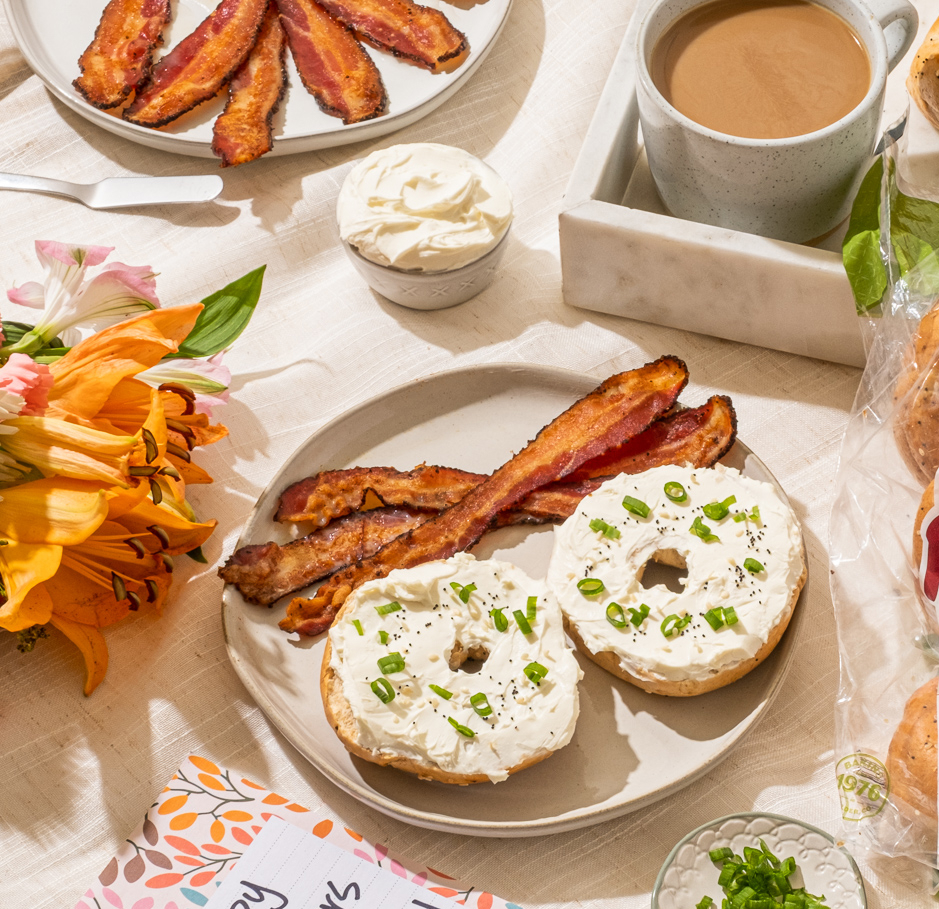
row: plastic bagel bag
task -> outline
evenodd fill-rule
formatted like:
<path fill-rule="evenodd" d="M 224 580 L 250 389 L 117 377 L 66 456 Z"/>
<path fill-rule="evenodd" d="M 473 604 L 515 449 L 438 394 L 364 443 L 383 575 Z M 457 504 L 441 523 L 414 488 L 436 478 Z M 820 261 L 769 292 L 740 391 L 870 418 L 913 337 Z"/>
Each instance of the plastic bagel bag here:
<path fill-rule="evenodd" d="M 928 508 L 919 533 L 923 557 L 914 559 L 914 527 L 925 493 L 939 462 L 939 203 L 904 179 L 904 118 L 885 134 L 882 153 L 867 176 L 855 202 L 844 247 L 844 263 L 858 303 L 868 357 L 843 440 L 830 523 L 830 577 L 840 657 L 840 689 L 835 711 L 835 778 L 842 815 L 842 837 L 854 848 L 893 857 L 904 856 L 920 864 L 901 866 L 934 894 L 939 893 L 936 787 L 936 680 L 939 675 L 939 623 L 936 604 L 939 584 L 939 507 Z"/>

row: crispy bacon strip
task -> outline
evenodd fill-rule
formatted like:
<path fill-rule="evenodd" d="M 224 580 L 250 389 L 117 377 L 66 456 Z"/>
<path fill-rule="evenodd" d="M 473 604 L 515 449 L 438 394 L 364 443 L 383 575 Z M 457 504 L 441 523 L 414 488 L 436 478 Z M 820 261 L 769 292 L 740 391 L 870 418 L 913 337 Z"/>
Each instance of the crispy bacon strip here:
<path fill-rule="evenodd" d="M 274 543 L 246 546 L 236 551 L 218 573 L 222 579 L 237 586 L 246 600 L 267 605 L 360 559 L 367 558 L 392 539 L 426 521 L 434 512 L 418 511 L 411 507 L 384 507 L 345 515 L 304 537 L 281 546 Z M 727 453 L 736 436 L 736 417 L 729 398 L 716 396 L 700 407 L 667 415 L 617 451 L 633 453 L 616 460 L 601 455 L 574 473 L 606 469 L 611 476 L 617 473 L 637 473 L 661 464 L 685 464 L 698 468 L 711 466 Z M 606 473 L 595 477 L 557 482 L 533 491 L 515 508 L 496 515 L 495 526 L 528 523 L 559 523 L 571 515 L 582 498 L 603 483 Z M 383 477 L 393 473 L 402 478 L 412 475 L 381 468 Z M 359 470 L 329 472 L 335 475 L 359 475 Z M 451 473 L 468 478 L 482 476 L 457 470 Z"/>
<path fill-rule="evenodd" d="M 123 119 L 147 127 L 157 127 L 167 124 L 218 93 L 243 63 L 256 41 L 269 0 L 222 0 L 218 7 L 189 35 L 178 44 L 156 64 L 147 83 L 140 89 L 134 101 L 123 113 Z"/>
<path fill-rule="evenodd" d="M 273 144 L 272 120 L 285 93 L 287 81 L 285 64 L 286 38 L 275 6 L 270 2 L 255 45 L 229 85 L 229 98 L 223 113 L 216 119 L 213 130 L 212 151 L 221 159 L 221 167 L 235 166 L 255 160 L 270 150 Z"/>
<path fill-rule="evenodd" d="M 368 492 L 372 492 L 386 505 L 406 506 L 414 509 L 440 511 L 458 501 L 485 479 L 486 475 L 452 468 L 435 466 L 421 466 L 406 472 L 384 467 L 360 468 L 325 471 L 291 485 L 281 495 L 275 521 L 292 523 L 310 521 L 317 527 L 325 526 L 338 517 L 362 509 Z"/>
<path fill-rule="evenodd" d="M 386 543 L 431 517 L 434 512 L 418 512 L 407 509 L 380 508 L 347 515 L 328 526 L 317 530 L 307 536 L 280 546 L 273 542 L 243 547 L 237 550 L 219 570 L 219 576 L 228 583 L 234 584 L 248 601 L 267 605 L 355 561 L 372 555 Z"/>
<path fill-rule="evenodd" d="M 648 429 L 632 440 L 593 459 L 566 477 L 568 483 L 591 477 L 614 475 L 620 473 L 636 474 L 662 464 L 687 464 L 693 467 L 710 466 L 726 454 L 735 441 L 737 426 L 736 415 L 730 397 L 715 394 L 701 407 L 676 410 L 650 425 Z"/>
<path fill-rule="evenodd" d="M 439 511 L 454 504 L 485 479 L 483 475 L 446 467 L 421 466 L 407 472 L 381 467 L 325 471 L 291 485 L 281 494 L 275 520 L 283 522 L 311 522 L 318 527 L 325 526 L 338 517 L 361 509 L 370 491 L 384 504 L 423 510 Z M 629 442 L 593 459 L 567 477 L 568 481 L 626 473 L 637 473 L 662 463 L 689 463 L 697 467 L 711 463 L 726 452 L 735 435 L 736 419 L 730 399 L 715 395 L 700 408 L 676 410 L 657 421 Z M 715 446 L 724 446 L 716 456 L 711 456 Z"/>
<path fill-rule="evenodd" d="M 347 124 L 368 120 L 384 114 L 387 105 L 387 95 L 377 67 L 354 35 L 343 25 L 334 19 L 319 5 L 311 0 L 276 0 L 292 54 L 302 81 L 324 112 L 339 117 Z"/>
<path fill-rule="evenodd" d="M 334 17 L 354 30 L 359 36 L 399 57 L 406 58 L 435 71 L 443 64 L 458 57 L 467 51 L 469 46 L 467 37 L 453 26 L 443 13 L 437 10 L 404 0 L 319 0 L 322 6 Z"/>
<path fill-rule="evenodd" d="M 130 96 L 131 92 L 149 76 L 154 51 L 162 42 L 162 31 L 171 18 L 170 0 L 110 0 L 103 13 L 91 43 L 78 60 L 80 75 L 72 84 L 90 104 L 103 110 L 119 106 Z"/>
<path fill-rule="evenodd" d="M 326 630 L 351 591 L 368 580 L 386 576 L 391 570 L 449 557 L 474 545 L 497 514 L 524 498 L 534 489 L 563 478 L 585 462 L 639 434 L 654 420 L 670 409 L 687 381 L 686 364 L 674 357 L 664 357 L 641 368 L 613 376 L 550 423 L 527 446 L 454 505 L 386 545 L 375 554 L 331 576 L 312 599 L 294 598 L 279 626 L 285 631 L 313 635 Z"/>

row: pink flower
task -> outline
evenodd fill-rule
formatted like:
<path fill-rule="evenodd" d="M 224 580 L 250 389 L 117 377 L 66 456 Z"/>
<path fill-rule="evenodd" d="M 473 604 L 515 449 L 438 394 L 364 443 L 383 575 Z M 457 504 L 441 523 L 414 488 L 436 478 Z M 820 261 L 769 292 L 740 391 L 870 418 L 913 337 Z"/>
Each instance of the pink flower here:
<path fill-rule="evenodd" d="M 29 282 L 9 290 L 7 295 L 12 303 L 44 310 L 31 334 L 45 342 L 60 335 L 67 346 L 78 342 L 81 336 L 79 329 L 99 330 L 119 322 L 130 316 L 160 306 L 155 291 L 155 275 L 149 266 L 129 266 L 117 263 L 108 265 L 89 281 L 85 271 L 104 262 L 113 248 L 98 246 L 82 247 L 47 241 L 36 241 L 36 253 L 45 270 L 44 283 Z"/>
<path fill-rule="evenodd" d="M 222 364 L 223 351 L 208 358 L 197 359 L 172 358 L 163 360 L 155 366 L 138 374 L 137 378 L 155 387 L 165 383 L 182 385 L 195 393 L 195 411 L 211 416 L 213 407 L 227 402 L 229 397 L 228 387 L 231 381 L 231 371 Z"/>
<path fill-rule="evenodd" d="M 18 415 L 29 416 L 41 416 L 48 405 L 48 394 L 53 384 L 53 376 L 48 366 L 37 363 L 24 354 L 12 354 L 4 365 L 0 366 L 0 392 L 17 395 L 24 400 Z"/>

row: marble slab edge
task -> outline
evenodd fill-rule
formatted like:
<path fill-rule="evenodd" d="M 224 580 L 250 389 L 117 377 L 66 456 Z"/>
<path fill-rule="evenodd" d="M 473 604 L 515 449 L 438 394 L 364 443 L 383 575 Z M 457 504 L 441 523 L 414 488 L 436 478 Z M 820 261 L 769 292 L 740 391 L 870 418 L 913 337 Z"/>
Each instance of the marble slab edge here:
<path fill-rule="evenodd" d="M 635 91 L 635 37 L 644 7 L 641 3 L 627 29 L 569 180 L 559 220 L 563 294 L 567 305 L 863 368 L 865 352 L 852 294 L 838 253 L 764 238 L 701 224 L 621 204 L 633 176 L 642 177 L 638 167 L 646 167 L 642 151 Z"/>

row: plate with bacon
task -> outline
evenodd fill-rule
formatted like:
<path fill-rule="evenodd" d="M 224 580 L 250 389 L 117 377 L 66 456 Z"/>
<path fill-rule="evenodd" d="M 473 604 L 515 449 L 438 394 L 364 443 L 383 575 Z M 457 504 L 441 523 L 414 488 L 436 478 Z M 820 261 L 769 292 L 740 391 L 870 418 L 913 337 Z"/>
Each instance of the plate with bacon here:
<path fill-rule="evenodd" d="M 290 154 L 370 139 L 414 123 L 451 97 L 481 64 L 506 23 L 512 0 L 424 0 L 424 5 L 400 0 L 189 0 L 2 0 L 17 43 L 33 70 L 62 102 L 98 126 L 136 142 L 167 151 L 202 157 L 219 156 L 224 166 L 242 164 L 266 154 Z"/>
<path fill-rule="evenodd" d="M 405 385 L 355 407 L 315 433 L 289 459 L 260 498 L 231 557 L 218 573 L 224 578 L 223 621 L 229 654 L 236 672 L 269 718 L 305 757 L 332 782 L 373 808 L 418 826 L 479 836 L 518 837 L 571 830 L 619 816 L 681 790 L 722 760 L 763 715 L 781 685 L 797 629 L 791 626 L 769 658 L 744 678 L 724 688 L 692 698 L 656 696 L 626 683 L 581 656 L 580 713 L 572 741 L 550 758 L 499 783 L 460 787 L 422 780 L 395 769 L 366 762 L 347 751 L 329 724 L 321 701 L 319 680 L 327 630 L 344 596 L 361 581 L 469 547 L 475 556 L 515 563 L 532 578 L 544 577 L 553 542 L 553 531 L 605 477 L 671 463 L 707 467 L 716 461 L 780 488 L 759 459 L 736 438 L 736 419 L 729 399 L 719 396 L 685 405 L 676 399 L 688 380 L 685 365 L 674 357 L 666 357 L 610 378 L 598 390 L 595 378 L 556 368 L 502 364 L 462 368 Z M 649 583 L 674 583 L 669 577 L 652 578 Z"/>

